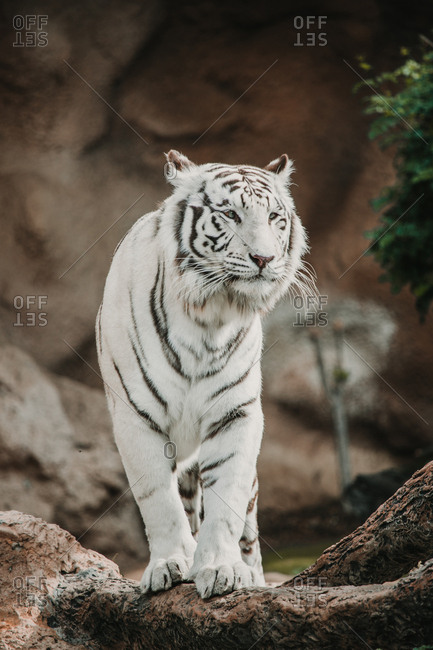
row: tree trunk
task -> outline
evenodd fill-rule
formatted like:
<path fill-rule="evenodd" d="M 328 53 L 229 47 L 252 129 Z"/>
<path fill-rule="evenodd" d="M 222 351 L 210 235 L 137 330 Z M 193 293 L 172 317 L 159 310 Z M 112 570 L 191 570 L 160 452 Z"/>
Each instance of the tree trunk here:
<path fill-rule="evenodd" d="M 410 570 L 420 561 L 425 561 L 433 557 L 433 460 L 419 470 L 360 526 L 353 532 L 325 551 L 311 567 L 300 573 L 295 580 L 305 580 L 309 578 L 326 577 L 327 585 L 360 585 L 395 580 Z M 285 582 L 285 586 L 292 586 L 294 579 Z"/>
<path fill-rule="evenodd" d="M 198 596 L 194 586 L 184 585 L 150 598 L 143 595 L 137 585 L 120 578 L 107 578 L 98 571 L 87 572 L 82 576 L 69 576 L 61 581 L 55 598 L 47 609 L 51 614 L 48 623 L 59 629 L 66 639 L 83 643 L 97 641 L 95 648 L 128 649 L 186 648 L 190 650 L 207 650 L 265 648 L 289 648 L 311 650 L 321 648 L 340 649 L 373 648 L 411 650 L 433 639 L 433 559 L 397 582 L 381 585 L 352 587 L 346 586 L 330 588 L 298 584 L 295 588 L 284 587 L 255 589 L 216 598 L 204 603 Z"/>
<path fill-rule="evenodd" d="M 0 528 L 2 593 L 0 633 L 5 648 L 87 648 L 96 650 L 173 649 L 249 649 L 255 648 L 334 649 L 412 650 L 433 640 L 433 559 L 415 568 L 405 577 L 400 577 L 419 562 L 433 556 L 432 512 L 433 494 L 433 462 L 418 472 L 357 530 L 326 551 L 313 566 L 280 587 L 245 590 L 204 602 L 197 596 L 194 585 L 182 585 L 163 593 L 149 597 L 142 594 L 137 583 L 122 578 L 114 564 L 96 553 L 82 548 L 71 535 L 56 526 L 17 512 L 1 513 Z M 397 578 L 394 582 L 372 584 Z"/>

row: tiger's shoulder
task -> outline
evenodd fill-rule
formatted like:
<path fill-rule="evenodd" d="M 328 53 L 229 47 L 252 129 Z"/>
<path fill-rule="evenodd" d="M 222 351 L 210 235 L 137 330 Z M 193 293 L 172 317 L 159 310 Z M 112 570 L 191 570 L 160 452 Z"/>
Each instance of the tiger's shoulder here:
<path fill-rule="evenodd" d="M 130 249 L 134 241 L 139 239 L 141 243 L 145 244 L 147 240 L 149 243 L 154 241 L 158 232 L 162 213 L 164 209 L 164 205 L 160 205 L 156 210 L 147 213 L 142 216 L 136 221 L 132 225 L 122 238 L 117 244 L 113 252 L 113 259 L 117 253 L 123 253 Z"/>

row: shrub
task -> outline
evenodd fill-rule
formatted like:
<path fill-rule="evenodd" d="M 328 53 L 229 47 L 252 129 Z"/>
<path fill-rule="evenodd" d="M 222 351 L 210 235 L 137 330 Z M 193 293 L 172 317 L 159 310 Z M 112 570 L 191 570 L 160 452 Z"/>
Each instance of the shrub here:
<path fill-rule="evenodd" d="M 397 174 L 395 184 L 382 190 L 380 196 L 371 202 L 375 210 L 383 210 L 378 226 L 365 234 L 373 243 L 369 250 L 385 271 L 378 280 L 390 283 L 392 293 L 397 293 L 408 284 L 416 299 L 415 305 L 423 321 L 428 312 L 433 296 L 433 52 L 431 48 L 413 59 L 408 50 L 403 48 L 401 52 L 404 58 L 403 64 L 394 71 L 382 74 L 357 85 L 368 86 L 373 93 L 366 98 L 367 104 L 365 113 L 377 116 L 370 126 L 369 139 L 377 139 L 382 149 L 393 146 L 395 151 L 394 162 Z M 371 67 L 361 60 L 361 67 L 366 70 Z"/>

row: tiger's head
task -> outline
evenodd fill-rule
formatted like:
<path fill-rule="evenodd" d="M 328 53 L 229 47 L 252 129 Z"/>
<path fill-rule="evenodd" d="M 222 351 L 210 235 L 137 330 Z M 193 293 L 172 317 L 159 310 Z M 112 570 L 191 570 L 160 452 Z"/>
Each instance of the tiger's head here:
<path fill-rule="evenodd" d="M 182 280 L 178 285 L 184 301 L 201 307 L 213 296 L 224 295 L 243 310 L 267 311 L 293 286 L 313 282 L 301 257 L 308 250 L 306 233 L 297 214 L 289 189 L 293 164 L 285 154 L 270 162 L 264 169 L 245 165 L 236 166 L 220 164 L 195 165 L 179 152 L 172 150 L 167 154 L 167 178 L 176 188 L 166 204 L 172 217 L 169 226 L 174 237 L 176 266 Z"/>

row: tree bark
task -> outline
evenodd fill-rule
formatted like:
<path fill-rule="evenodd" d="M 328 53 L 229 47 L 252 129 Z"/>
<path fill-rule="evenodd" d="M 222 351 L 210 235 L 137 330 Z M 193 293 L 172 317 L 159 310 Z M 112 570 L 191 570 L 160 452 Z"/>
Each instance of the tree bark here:
<path fill-rule="evenodd" d="M 360 526 L 353 532 L 325 551 L 311 567 L 300 573 L 295 580 L 308 580 L 309 578 L 326 577 L 327 585 L 360 585 L 395 580 L 410 570 L 420 561 L 425 561 L 433 557 L 433 460 L 419 470 Z M 283 584 L 290 587 L 294 583 L 293 579 Z"/>
<path fill-rule="evenodd" d="M 299 585 L 295 588 L 284 587 L 247 590 L 204 602 L 199 599 L 194 586 L 183 585 L 153 597 L 144 596 L 137 585 L 128 580 L 107 578 L 99 571 L 88 571 L 83 575 L 65 577 L 59 585 L 56 596 L 47 608 L 49 625 L 55 627 L 69 641 L 78 642 L 88 647 L 133 650 L 167 648 L 173 649 L 206 650 L 265 648 L 293 648 L 297 650 L 329 649 L 348 650 L 371 648 L 410 650 L 433 640 L 433 560 L 398 581 L 382 585 L 351 587 L 326 587 Z"/>
<path fill-rule="evenodd" d="M 1 576 L 0 637 L 6 648 L 85 648 L 93 650 L 186 649 L 248 649 L 257 648 L 334 649 L 412 650 L 433 640 L 433 559 L 412 569 L 406 577 L 401 575 L 433 555 L 432 512 L 433 495 L 432 478 L 433 463 L 429 463 L 412 478 L 357 530 L 326 551 L 312 567 L 280 587 L 245 590 L 204 602 L 198 596 L 193 585 L 182 585 L 153 597 L 142 594 L 137 583 L 123 578 L 114 564 L 96 553 L 82 548 L 72 536 L 56 526 L 17 512 L 0 513 Z M 31 635 L 22 627 L 30 616 L 33 625 Z M 393 582 L 377 583 L 397 577 Z"/>

